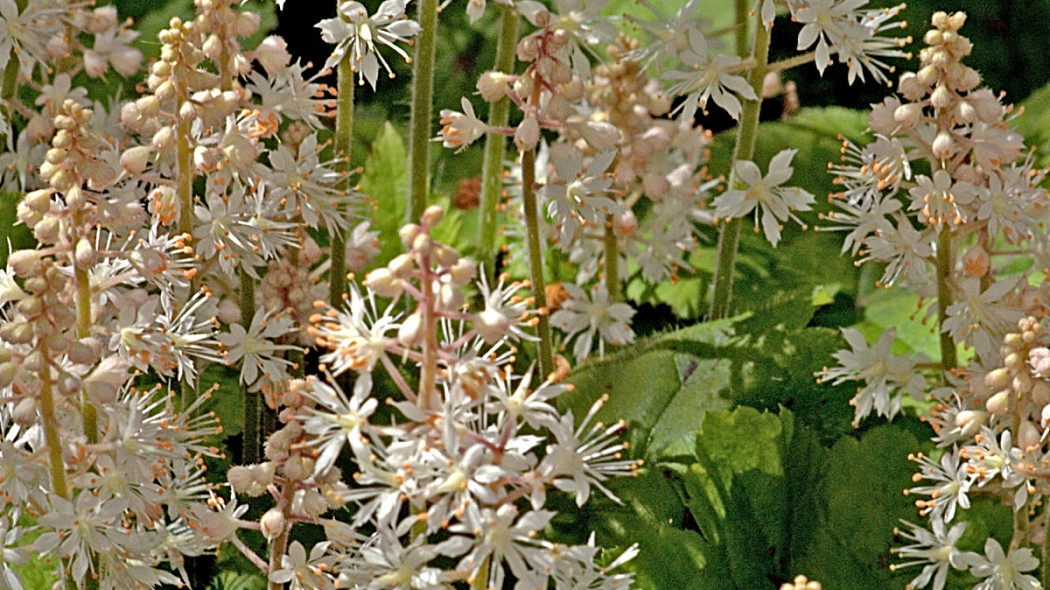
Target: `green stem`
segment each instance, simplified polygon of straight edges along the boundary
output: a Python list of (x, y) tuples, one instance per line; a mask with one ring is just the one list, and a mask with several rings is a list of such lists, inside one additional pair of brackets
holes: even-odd
[[(76, 324), (76, 332), (78, 339), (89, 338), (92, 317), (91, 302), (91, 293), (89, 277), (86, 269), (82, 268), (74, 261), (74, 276), (76, 289), (75, 296), (76, 313), (77, 317)], [(80, 400), (81, 410), (85, 435), (89, 443), (94, 444), (98, 442), (98, 428), (97, 409), (87, 396), (86, 392), (81, 391)]]
[(533, 292), (537, 308), (540, 310), (537, 327), (539, 363), (542, 377), (546, 378), (554, 372), (553, 350), (548, 308), (546, 298), (543, 262), (540, 244), (539, 223), (539, 215), (535, 190), (535, 149), (528, 149), (521, 153), (522, 187), (530, 272)]
[[(727, 185), (728, 189), (740, 189), (742, 186), (735, 170), (735, 162), (742, 160), (749, 160), (753, 157), (760, 116), (762, 97), (762, 87), (767, 68), (771, 29), (759, 24), (756, 28), (752, 54), (755, 64), (749, 75), (749, 82), (757, 98), (744, 101), (732, 160), (734, 164)], [(742, 221), (739, 217), (727, 221), (720, 229), (715, 268), (712, 300), (709, 315), (711, 319), (726, 317), (729, 313), (732, 294), (733, 275), (740, 236)]]
[(619, 260), (618, 246), (618, 242), (613, 224), (613, 216), (607, 214), (603, 240), (604, 246), (605, 281), (608, 294), (609, 302), (615, 302), (620, 300), (620, 289), (618, 264)]
[(193, 168), (192, 155), (193, 151), (189, 139), (191, 135), (190, 122), (180, 120), (177, 124), (175, 132), (176, 136), (177, 196), (180, 208), (179, 231), (185, 233), (192, 234), (193, 226), (192, 220), (193, 212)]
[(810, 63), (815, 62), (815, 51), (812, 51), (774, 62), (768, 65), (767, 72), (777, 72), (782, 71)]
[(736, 25), (734, 29), (735, 33), (735, 43), (738, 57), (746, 57), (748, 53), (748, 45), (750, 14), (749, 0), (735, 0), (734, 5), (734, 16)]
[[(41, 385), (41, 390), (39, 398), (40, 409), (49, 458), (49, 470), (53, 492), (64, 498), (69, 499), (69, 492), (65, 476), (65, 469), (60, 437), (57, 428), (58, 421), (55, 412), (54, 394), (50, 371), (50, 366), (46, 366), (40, 375)], [(46, 342), (41, 341), (40, 349), (45, 359), (49, 358), (49, 351)]]
[(418, 23), (421, 27), (417, 42), (414, 64), (413, 92), (411, 109), (410, 164), (410, 206), (408, 210), (408, 221), (418, 221), (427, 205), (429, 194), (429, 151), (432, 135), (431, 123), (432, 117), (433, 84), (438, 18), (438, 0), (421, 0), (419, 4)]
[[(478, 248), (477, 257), (483, 263), (489, 263), (488, 272), (494, 276), (497, 271), (492, 263), (495, 259), (498, 210), (502, 185), (503, 160), (505, 155), (506, 137), (500, 134), (488, 133), (485, 140), (479, 213)], [(519, 19), (517, 11), (510, 7), (500, 5), (501, 12), (494, 70), (505, 73), (513, 71)], [(490, 105), (488, 124), (494, 127), (506, 127), (509, 120), (510, 100), (504, 97)]]
[[(335, 143), (335, 153), (337, 160), (337, 170), (341, 176), (339, 188), (348, 195), (350, 187), (350, 158), (352, 141), (354, 98), (354, 76), (351, 59), (348, 55), (343, 58), (338, 66), (337, 93), (338, 98), (336, 118)], [(345, 247), (346, 241), (345, 230), (334, 227), (330, 229), (330, 293), (329, 302), (333, 307), (342, 308), (343, 298), (347, 292), (345, 262)]]
[[(249, 464), (259, 463), (262, 459), (262, 422), (263, 408), (261, 392), (250, 392), (245, 387), (242, 391), (244, 400), (244, 426), (242, 436), (242, 462)], [(255, 285), (255, 280), (242, 269), (239, 273), (240, 285), (240, 302), (241, 324), (247, 326), (251, 324), (255, 314), (255, 303), (254, 299)]]
[(938, 311), (938, 324), (942, 369), (947, 373), (958, 365), (957, 356), (957, 350), (952, 336), (948, 333), (941, 330), (947, 318), (947, 310), (952, 302), (951, 290), (948, 281), (953, 266), (952, 253), (952, 235), (949, 227), (944, 224), (938, 235), (936, 259)]

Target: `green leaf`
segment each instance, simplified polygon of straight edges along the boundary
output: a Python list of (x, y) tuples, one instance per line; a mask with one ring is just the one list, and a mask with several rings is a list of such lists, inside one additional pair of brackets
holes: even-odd
[(232, 436), (242, 433), (244, 426), (244, 395), (263, 395), (259, 392), (247, 392), (239, 381), (239, 373), (232, 368), (217, 364), (213, 364), (206, 367), (201, 376), (200, 380), (201, 384), (217, 385), (208, 404), (207, 409), (215, 412), (222, 426), (224, 436)]
[(209, 590), (264, 590), (267, 584), (265, 580), (262, 576), (231, 571), (222, 571), (216, 577), (209, 586)]
[(820, 504), (825, 507), (819, 518), (810, 523), (812, 538), (805, 551), (799, 555), (799, 570), (830, 588), (850, 587), (857, 590), (902, 587), (910, 578), (907, 573), (892, 575), (888, 568), (891, 558), (889, 551), (894, 542), (893, 530), (901, 519), (915, 520), (915, 509), (909, 498), (903, 495), (902, 490), (910, 486), (915, 467), (906, 457), (919, 448), (918, 440), (902, 425), (892, 424), (873, 428), (859, 440), (848, 437), (841, 439), (828, 453), (828, 468), (819, 490)]
[[(630, 424), (631, 442), (637, 453), (649, 456), (688, 453), (692, 445), (692, 436), (708, 410), (729, 407), (729, 402), (723, 394), (728, 390), (730, 361), (717, 358), (701, 358), (667, 349), (662, 340), (668, 336), (646, 340), (616, 356), (582, 365), (570, 378), (575, 387), (575, 391), (562, 397), (561, 403), (573, 409), (576, 416), (583, 416), (594, 401), (607, 394), (608, 400), (598, 417), (609, 422), (625, 418)], [(674, 333), (698, 345), (709, 344), (711, 352), (718, 350), (716, 344), (726, 341), (732, 324), (728, 321), (700, 324), (689, 329), (688, 333)]]
[(363, 174), (360, 180), (360, 190), (369, 197), (372, 208), (373, 229), (380, 230), (381, 251), (380, 262), (387, 262), (399, 253), (402, 248), (398, 232), (405, 218), (408, 184), (408, 155), (403, 141), (396, 129), (390, 122), (386, 122), (372, 144), (370, 154), (365, 162)]

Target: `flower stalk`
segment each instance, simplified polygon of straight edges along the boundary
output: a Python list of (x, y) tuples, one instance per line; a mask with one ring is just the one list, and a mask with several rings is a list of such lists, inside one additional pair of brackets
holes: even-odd
[[(936, 264), (938, 311), (938, 325), (943, 326), (948, 317), (947, 311), (952, 302), (951, 288), (948, 282), (953, 268), (952, 249), (953, 236), (950, 229), (946, 224), (939, 232), (937, 241)], [(948, 332), (941, 330), (939, 336), (942, 369), (946, 374), (958, 365), (957, 352), (952, 335)]]
[[(488, 133), (485, 140), (482, 174), (478, 237), (478, 259), (490, 263), (486, 265), (490, 272), (496, 272), (495, 266), (491, 262), (495, 259), (498, 212), (502, 182), (503, 163), (505, 154), (506, 138), (503, 134)], [(517, 12), (512, 8), (500, 5), (501, 12), (494, 70), (500, 72), (513, 72), (519, 18)], [(488, 124), (494, 128), (505, 128), (509, 122), (510, 101), (507, 97), (503, 97), (490, 105)]]
[[(756, 28), (752, 54), (755, 65), (750, 71), (748, 81), (757, 96), (755, 100), (744, 100), (732, 161), (749, 160), (753, 157), (760, 117), (762, 98), (762, 86), (767, 70), (769, 48), (772, 29), (760, 24)], [(708, 314), (710, 319), (724, 318), (729, 314), (732, 294), (733, 276), (740, 237), (742, 222), (741, 218), (731, 218), (720, 229), (716, 257), (711, 306)], [(730, 190), (743, 188), (733, 165), (727, 185)]]
[[(337, 69), (337, 102), (335, 138), (336, 168), (341, 177), (339, 189), (349, 195), (350, 183), (350, 159), (352, 140), (354, 97), (354, 74), (350, 55), (346, 55), (342, 58)], [(346, 240), (345, 231), (334, 227), (329, 229), (331, 248), (330, 257), (331, 265), (330, 269), (329, 302), (334, 307), (340, 307), (347, 288), (346, 283), (345, 260)]]
[(419, 219), (426, 207), (429, 197), (429, 149), (432, 137), (433, 85), (438, 19), (438, 0), (422, 0), (419, 4), (418, 23), (421, 28), (418, 38), (414, 61), (413, 86), (410, 126), (410, 205), (408, 209), (408, 217), (410, 221)]
[(538, 351), (541, 375), (545, 377), (554, 372), (553, 349), (551, 337), (550, 316), (545, 289), (546, 285), (543, 272), (543, 261), (539, 231), (539, 214), (535, 189), (535, 149), (528, 149), (521, 152), (522, 187), (531, 283), (536, 304), (539, 311), (537, 327)]

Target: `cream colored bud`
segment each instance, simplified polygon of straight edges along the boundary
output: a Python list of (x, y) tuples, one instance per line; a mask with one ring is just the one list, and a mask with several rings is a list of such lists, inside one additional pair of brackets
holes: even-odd
[(954, 78), (954, 87), (961, 92), (967, 92), (979, 86), (981, 82), (981, 76), (975, 69), (964, 66), (961, 72), (957, 77)]
[(164, 80), (157, 88), (154, 94), (159, 101), (166, 102), (172, 100), (175, 96), (175, 88), (174, 83), (170, 80)]
[(172, 147), (174, 140), (174, 130), (169, 126), (163, 126), (152, 136), (152, 146), (158, 151), (165, 151)]
[(31, 397), (25, 397), (18, 402), (12, 412), (12, 419), (19, 425), (28, 427), (34, 424), (37, 419), (37, 411), (35, 398)]
[(573, 102), (582, 98), (585, 88), (583, 80), (577, 76), (573, 76), (569, 81), (564, 83), (560, 86), (560, 90), (559, 94), (568, 101)]
[(152, 152), (152, 146), (142, 145), (144, 146), (136, 146), (125, 150), (121, 156), (120, 161), (121, 166), (129, 173), (135, 175), (141, 174), (144, 170), (149, 162)]
[(560, 95), (553, 95), (547, 102), (542, 111), (542, 116), (546, 119), (556, 121), (563, 121), (569, 118), (573, 113), (573, 108), (569, 101)]
[(403, 253), (396, 256), (388, 263), (387, 267), (392, 275), (403, 278), (408, 276), (411, 273), (415, 266), (413, 258), (410, 254)]
[(0, 363), (0, 387), (6, 388), (10, 386), (19, 372), (19, 363), (10, 361)]
[(183, 101), (179, 108), (179, 120), (186, 122), (191, 121), (197, 117), (197, 110), (194, 104), (190, 101)]
[(986, 404), (987, 411), (996, 415), (1003, 415), (1008, 414), (1009, 410), (1012, 393), (1009, 389), (998, 392), (991, 397)]
[(47, 360), (40, 349), (34, 350), (25, 357), (22, 362), (22, 369), (32, 374), (40, 374), (47, 366)]
[(398, 329), (398, 339), (403, 346), (412, 347), (420, 342), (423, 334), (422, 316), (417, 312), (408, 316)]
[(938, 81), (939, 71), (935, 67), (927, 65), (919, 69), (919, 70), (916, 74), (917, 81), (921, 84), (923, 88), (928, 88)]
[(438, 288), (437, 299), (442, 310), (451, 311), (462, 308), (465, 303), (465, 299), (461, 289), (448, 283), (444, 283)]
[(445, 213), (443, 207), (436, 205), (431, 205), (425, 209), (421, 217), (421, 225), (425, 228), (432, 228), (442, 221)]
[(463, 286), (470, 282), (474, 275), (475, 269), (475, 263), (471, 260), (467, 258), (459, 258), (449, 269), (449, 279), (453, 285)]
[(413, 253), (419, 256), (429, 256), (432, 251), (434, 243), (430, 235), (422, 232), (421, 234), (417, 235), (411, 246), (411, 249)]
[(96, 251), (91, 241), (85, 238), (81, 238), (77, 243), (75, 248), (74, 257), (76, 264), (84, 268), (90, 267), (94, 265), (96, 261)]
[(950, 159), (954, 154), (956, 144), (949, 131), (940, 131), (931, 144), (931, 150), (934, 156), (941, 159)]
[(439, 266), (445, 268), (449, 268), (460, 259), (460, 255), (455, 249), (443, 244), (435, 243), (432, 256)]
[(28, 208), (33, 211), (40, 213), (44, 213), (50, 210), (52, 200), (51, 196), (53, 191), (50, 189), (39, 189), (27, 193), (22, 202)]
[(36, 271), (39, 267), (41, 260), (41, 255), (39, 251), (23, 249), (11, 253), (8, 259), (8, 264), (16, 274), (21, 276), (26, 277), (36, 274)]
[(499, 72), (487, 72), (480, 77), (476, 85), (477, 89), (486, 102), (494, 102), (504, 97), (507, 90), (510, 77), (503, 73)]
[(977, 434), (986, 421), (989, 415), (988, 412), (973, 410), (965, 410), (958, 413), (955, 420), (956, 425), (964, 436), (971, 437)]
[(977, 118), (977, 111), (969, 102), (962, 100), (957, 104), (954, 115), (958, 122), (964, 124), (969, 124), (975, 122)]
[(286, 525), (286, 520), (283, 511), (275, 507), (268, 510), (260, 519), (260, 529), (263, 535), (270, 541), (283, 533)]
[(529, 35), (520, 40), (516, 47), (516, 54), (519, 61), (528, 63), (536, 60), (539, 54), (539, 41), (534, 35)]
[(233, 24), (233, 30), (235, 35), (239, 37), (246, 37), (251, 35), (260, 27), (261, 18), (258, 12), (246, 11), (236, 13), (236, 18)]
[(223, 46), (222, 42), (217, 35), (213, 33), (214, 34), (209, 35), (205, 41), (202, 48), (203, 52), (206, 56), (214, 61), (217, 61), (221, 55)]
[(943, 35), (941, 31), (936, 29), (931, 29), (926, 32), (924, 36), (924, 41), (926, 45), (938, 45), (943, 43), (944, 39)]
[(939, 109), (948, 109), (954, 104), (955, 96), (944, 84), (937, 86), (931, 95), (930, 100), (931, 105)]
[(957, 31), (962, 28), (965, 23), (968, 15), (964, 12), (960, 11), (954, 13), (949, 17), (948, 26), (951, 30)]
[(422, 232), (422, 228), (418, 224), (410, 223), (401, 227), (398, 232), (401, 241), (404, 246), (409, 247), (415, 240), (418, 235)]
[(1034, 380), (1030, 394), (1033, 401), (1037, 404), (1043, 406), (1050, 404), (1050, 383), (1042, 379)]
[(936, 11), (931, 18), (931, 22), (933, 26), (939, 29), (949, 28), (949, 19), (947, 13), (943, 11)]
[(302, 455), (291, 455), (282, 467), (282, 471), (285, 476), (291, 480), (296, 481), (302, 481), (308, 478), (312, 475), (312, 466), (305, 466)]
[(540, 133), (539, 125), (537, 119), (534, 115), (527, 115), (517, 128), (514, 134), (514, 143), (519, 151), (524, 151), (534, 149), (539, 141)]
[(384, 297), (397, 297), (403, 290), (403, 285), (400, 279), (392, 274), (390, 270), (386, 268), (380, 268), (372, 271), (368, 274), (365, 281), (365, 285), (378, 295)]
[(1040, 445), (1041, 436), (1041, 432), (1034, 423), (1028, 420), (1022, 420), (1019, 425), (1017, 443), (1022, 450), (1027, 450), (1035, 448)]
[(249, 467), (238, 465), (230, 467), (227, 471), (227, 479), (235, 493), (242, 494), (246, 493), (253, 482), (251, 473)]
[(999, 389), (1007, 387), (1009, 385), (1011, 378), (1010, 372), (1004, 368), (998, 368), (987, 373), (984, 378), (984, 382), (990, 389)]
[(516, 96), (521, 100), (528, 100), (530, 97), (535, 86), (535, 81), (532, 76), (527, 73), (526, 74), (518, 76), (513, 85), (513, 90)]
[(1012, 389), (1019, 394), (1025, 394), (1029, 392), (1032, 386), (1032, 380), (1030, 376), (1027, 372), (1021, 372), (1015, 375), (1011, 383)]
[(64, 198), (67, 208), (74, 210), (82, 209), (88, 205), (88, 199), (87, 194), (78, 186), (73, 186), (67, 190)]
[(270, 76), (274, 76), (278, 75), (287, 69), (291, 59), (291, 55), (288, 51), (286, 42), (282, 37), (274, 35), (270, 35), (263, 40), (255, 50), (255, 58), (263, 67)]
[(894, 120), (904, 128), (908, 129), (913, 128), (921, 121), (923, 114), (921, 105), (917, 103), (906, 103), (897, 108), (894, 113)]
[(98, 361), (101, 355), (103, 348), (102, 344), (96, 337), (86, 337), (70, 343), (67, 351), (67, 355), (72, 362), (79, 364), (92, 364)]
[(53, 244), (57, 242), (61, 228), (61, 222), (59, 218), (53, 215), (45, 215), (33, 228), (33, 234), (37, 241), (46, 244)]

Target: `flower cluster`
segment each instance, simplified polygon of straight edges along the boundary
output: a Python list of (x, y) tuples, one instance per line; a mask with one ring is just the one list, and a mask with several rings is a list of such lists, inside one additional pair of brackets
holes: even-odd
[[(1047, 512), (1041, 507), (1050, 488), (1045, 456), (1050, 399), (1046, 326), (1047, 285), (1027, 271), (1018, 274), (993, 261), (1028, 255), (1039, 261), (1047, 257), (1044, 223), (1048, 193), (1039, 187), (1045, 175), (1024, 153), (1023, 138), (1008, 127), (1009, 108), (990, 89), (980, 88), (980, 75), (960, 61), (972, 51), (972, 43), (959, 32), (967, 16), (940, 12), (933, 15), (934, 28), (926, 33), (918, 71), (900, 76), (897, 95), (873, 106), (869, 119), (875, 139), (867, 146), (844, 145), (842, 162), (833, 168), (840, 191), (831, 197), (841, 210), (828, 215), (835, 228), (849, 231), (843, 250), (886, 265), (879, 284), (908, 287), (921, 297), (934, 298), (942, 357), (938, 365), (912, 354), (892, 354), (896, 334), (889, 330), (871, 347), (856, 330), (844, 333), (853, 350), (836, 353), (840, 366), (824, 370), (821, 379), (864, 382), (855, 399), (858, 422), (873, 410), (890, 418), (900, 410), (903, 392), (920, 402), (932, 400), (928, 417), (938, 449), (933, 455), (912, 454), (919, 468), (908, 491), (928, 526), (905, 523), (909, 530), (897, 532), (908, 544), (895, 550), (905, 561), (893, 567), (923, 566), (910, 587), (945, 588), (953, 570), (964, 571), (981, 580), (973, 588), (1041, 588), (1039, 581), (1028, 573), (1040, 564), (1030, 545), (1042, 544)], [(973, 495), (993, 494), (1016, 513), (1009, 548), (989, 536), (982, 555), (958, 549)], [(974, 351), (966, 365), (959, 359), (959, 347)], [(936, 366), (943, 372), (939, 379), (929, 379), (928, 368)]]

